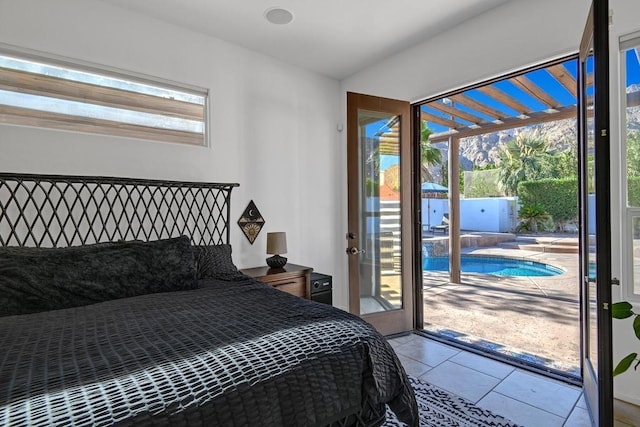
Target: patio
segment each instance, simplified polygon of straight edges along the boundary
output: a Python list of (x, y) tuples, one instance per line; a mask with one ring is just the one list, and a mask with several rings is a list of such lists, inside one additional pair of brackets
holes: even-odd
[[(429, 331), (492, 351), (579, 377), (580, 351), (578, 277), (578, 256), (575, 252), (578, 240), (573, 236), (553, 236), (522, 239), (500, 237), (498, 233), (481, 233), (478, 237), (472, 233), (463, 235), (470, 244), (463, 246), (462, 253), (517, 258), (546, 263), (563, 269), (566, 273), (548, 277), (511, 277), (472, 273), (462, 273), (462, 284), (450, 284), (448, 272), (423, 271), (424, 309), (424, 330)], [(423, 243), (439, 246), (445, 238), (424, 238)]]

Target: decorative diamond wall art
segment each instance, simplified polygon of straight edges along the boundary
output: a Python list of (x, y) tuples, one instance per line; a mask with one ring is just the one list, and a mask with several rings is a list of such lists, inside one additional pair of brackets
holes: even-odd
[(264, 225), (265, 222), (252, 199), (237, 222), (246, 237), (251, 244), (253, 244)]

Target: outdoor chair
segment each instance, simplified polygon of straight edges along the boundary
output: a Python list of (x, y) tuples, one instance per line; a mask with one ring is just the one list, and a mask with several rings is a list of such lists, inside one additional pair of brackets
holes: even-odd
[(448, 234), (449, 228), (449, 215), (445, 213), (443, 216), (441, 224), (439, 225), (432, 226), (431, 228), (434, 234), (438, 231), (442, 231), (443, 234)]

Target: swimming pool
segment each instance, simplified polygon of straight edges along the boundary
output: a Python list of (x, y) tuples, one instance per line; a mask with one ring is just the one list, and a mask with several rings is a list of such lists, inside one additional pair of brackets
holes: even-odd
[[(537, 262), (518, 259), (500, 257), (474, 256), (465, 255), (461, 257), (461, 272), (467, 272), (489, 274), (504, 276), (553, 276), (565, 273), (561, 269), (545, 264)], [(429, 257), (425, 256), (423, 259), (423, 271), (449, 271), (449, 256), (439, 257), (441, 256)]]

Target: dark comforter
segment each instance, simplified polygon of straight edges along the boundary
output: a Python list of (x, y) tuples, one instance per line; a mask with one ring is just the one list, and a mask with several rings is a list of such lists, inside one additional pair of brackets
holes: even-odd
[(0, 318), (0, 425), (20, 426), (79, 425), (109, 425), (306, 426), (327, 425), (352, 413), (360, 413), (368, 424), (379, 424), (385, 402), (407, 423), (417, 426), (417, 410), (414, 396), (400, 363), (388, 344), (371, 326), (354, 316), (331, 307), (302, 300), (248, 278), (233, 282), (210, 280), (201, 282), (202, 287), (196, 290), (146, 295), (75, 308)]

